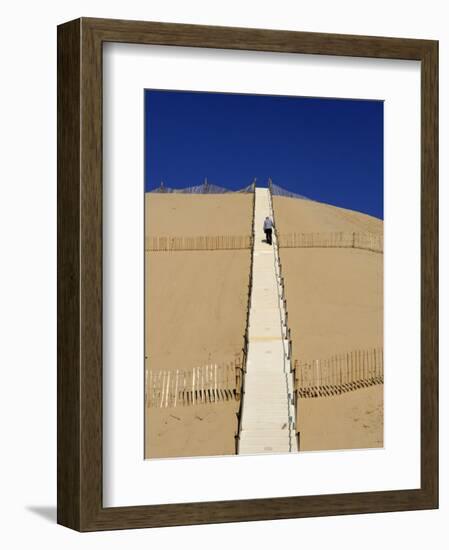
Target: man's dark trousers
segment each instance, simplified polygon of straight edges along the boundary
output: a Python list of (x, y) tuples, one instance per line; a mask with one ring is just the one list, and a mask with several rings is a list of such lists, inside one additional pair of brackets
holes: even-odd
[(266, 239), (267, 243), (271, 245), (272, 243), (272, 230), (271, 228), (267, 228), (266, 230), (265, 228)]

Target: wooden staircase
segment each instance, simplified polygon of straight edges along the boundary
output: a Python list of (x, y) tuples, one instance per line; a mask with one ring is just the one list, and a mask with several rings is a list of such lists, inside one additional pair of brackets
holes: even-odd
[(273, 217), (268, 188), (255, 188), (255, 236), (253, 246), (253, 279), (250, 306), (246, 370), (243, 383), (243, 398), (241, 418), (237, 449), (239, 454), (249, 454), (291, 452), (297, 451), (295, 427), (295, 418), (293, 398), (293, 379), (290, 369), (290, 360), (288, 356), (288, 342), (286, 333), (284, 304), (281, 295), (281, 284), (277, 261), (277, 241), (273, 231), (273, 246), (266, 244), (263, 223), (266, 216)]

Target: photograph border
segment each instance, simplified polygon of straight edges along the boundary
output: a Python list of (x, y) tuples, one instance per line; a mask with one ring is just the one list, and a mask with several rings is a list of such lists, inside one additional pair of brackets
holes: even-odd
[[(58, 163), (57, 167), (58, 295), (57, 328), (58, 332), (57, 409), (57, 523), (79, 531), (89, 531), (292, 518), (429, 509), (438, 508), (438, 42), (431, 40), (392, 38), (150, 22), (81, 18), (58, 26), (58, 96), (57, 115)], [(102, 120), (103, 72), (102, 47), (104, 42), (112, 42), (274, 52), (410, 60), (421, 61), (421, 488), (417, 489), (237, 500), (104, 508), (102, 500), (103, 484), (103, 415), (102, 282), (103, 278), (102, 255), (102, 165), (103, 159)]]

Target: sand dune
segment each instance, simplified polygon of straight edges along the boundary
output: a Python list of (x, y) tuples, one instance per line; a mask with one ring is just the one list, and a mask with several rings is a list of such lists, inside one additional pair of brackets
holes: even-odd
[(298, 426), (300, 433), (300, 447), (301, 451), (314, 450), (329, 450), (375, 448), (383, 447), (383, 385), (368, 387), (339, 396), (300, 400), (300, 410)]
[(321, 203), (307, 200), (277, 196), (273, 196), (273, 204), (275, 213), (277, 228), (280, 233), (301, 232), (338, 232), (343, 231), (354, 232), (362, 232), (383, 233), (383, 221), (377, 218), (358, 212)]
[(154, 370), (188, 369), (213, 362), (219, 363), (228, 361), (243, 345), (243, 337), (245, 330), (250, 256), (249, 251), (241, 250), (222, 251), (147, 252), (146, 292), (146, 336), (149, 367)]
[[(250, 257), (250, 250), (231, 250), (227, 251), (200, 251), (146, 252), (145, 303), (145, 326), (146, 368), (154, 371), (179, 369), (184, 370), (211, 363), (227, 362), (241, 352), (245, 330)], [(167, 408), (150, 408), (146, 410), (145, 457), (204, 456), (234, 454), (238, 401)], [(252, 220), (252, 195), (240, 194), (212, 195), (146, 194), (146, 237), (167, 236), (250, 235)]]
[[(241, 351), (245, 330), (250, 250), (212, 251), (146, 252), (146, 324), (145, 328), (146, 368), (152, 371), (186, 369), (213, 362), (226, 362)], [(302, 360), (327, 357), (335, 353), (383, 346), (383, 254), (356, 249), (281, 248), (280, 253), (285, 281), (287, 304), (293, 344), (293, 357)], [(299, 399), (297, 425), (301, 435), (301, 450), (316, 450), (378, 447), (383, 445), (383, 386), (374, 386), (331, 397)], [(146, 409), (146, 458), (234, 454), (238, 401), (163, 408)], [(146, 196), (146, 236), (248, 235), (251, 231), (252, 195), (208, 195), (152, 194)], [(368, 232), (382, 234), (383, 221), (360, 213), (299, 199), (274, 197), (275, 223), (280, 233), (337, 232)]]
[[(362, 250), (341, 248), (329, 249), (280, 248), (280, 254), (285, 282), (287, 304), (293, 347), (293, 358), (306, 361), (328, 357), (336, 353), (383, 346), (383, 254)], [(301, 436), (301, 450), (309, 450), (378, 447), (383, 445), (383, 386), (377, 386), (330, 397), (299, 400), (297, 423)], [(275, 222), (279, 233), (312, 232), (362, 232), (383, 233), (383, 221), (364, 214), (300, 199), (274, 197)]]
[(147, 193), (145, 199), (146, 214), (145, 219), (145, 236), (190, 236), (213, 235), (247, 235), (251, 233), (253, 195), (242, 193), (217, 194), (203, 195), (199, 194), (155, 193)]
[(288, 312), (294, 350), (294, 355), (298, 355), (305, 360), (324, 358), (333, 354), (352, 350), (379, 347), (383, 345), (383, 255), (363, 250), (345, 249), (301, 249), (289, 248), (280, 250), (286, 293)]
[(210, 456), (235, 454), (235, 438), (237, 403), (229, 401), (230, 402), (221, 402), (211, 405), (205, 404), (172, 408), (151, 408), (148, 417), (148, 428), (146, 433), (145, 454), (146, 458), (156, 458)]

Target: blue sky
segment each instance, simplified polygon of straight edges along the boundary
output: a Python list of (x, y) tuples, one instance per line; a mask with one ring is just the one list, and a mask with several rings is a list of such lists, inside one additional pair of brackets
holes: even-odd
[(231, 189), (238, 189), (250, 184), (256, 176), (258, 185), (266, 187), (269, 176), (279, 186), (316, 200), (366, 213), (383, 219), (383, 101), (215, 93), (145, 90), (145, 187), (147, 191), (160, 185), (161, 179), (167, 187), (185, 187), (201, 184), (206, 176), (209, 182)]

